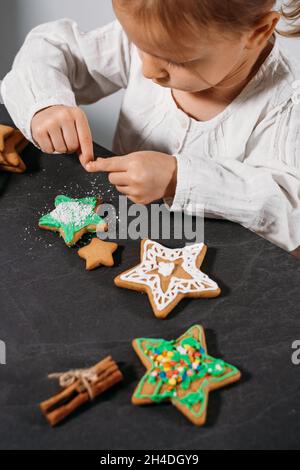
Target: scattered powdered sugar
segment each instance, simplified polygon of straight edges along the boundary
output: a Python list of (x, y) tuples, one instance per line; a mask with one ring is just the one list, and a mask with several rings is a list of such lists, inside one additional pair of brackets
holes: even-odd
[(54, 219), (62, 224), (70, 224), (72, 223), (79, 226), (85, 223), (86, 218), (93, 213), (93, 207), (90, 205), (77, 202), (65, 202), (58, 205), (56, 209), (53, 210), (50, 214)]
[[(53, 217), (53, 213), (60, 217), (59, 213), (62, 209), (60, 204), (52, 213), (53, 205), (53, 199), (58, 195), (66, 195), (76, 199), (84, 197), (102, 197), (103, 202), (117, 206), (118, 202), (118, 194), (112, 187), (105, 178), (88, 174), (85, 178), (80, 173), (80, 181), (70, 178), (67, 183), (65, 179), (59, 183), (57, 180), (57, 174), (62, 172), (63, 163), (59, 162), (58, 166), (54, 174), (49, 174), (48, 169), (42, 167), (38, 176), (39, 180), (39, 191), (32, 191), (32, 185), (31, 178), (37, 177), (32, 173), (28, 173), (28, 179), (22, 179), (22, 185), (18, 184), (15, 188), (15, 194), (20, 194), (23, 190), (27, 196), (29, 208), (31, 214), (28, 222), (19, 233), (21, 241), (24, 245), (28, 253), (35, 253), (37, 244), (45, 249), (52, 249), (59, 244), (54, 236), (47, 236), (38, 226), (38, 219), (44, 215), (50, 213)], [(80, 247), (85, 245), (93, 236), (93, 234), (86, 234), (82, 240), (80, 240), (76, 246)], [(76, 225), (81, 218), (83, 205), (81, 204), (80, 211), (76, 207)], [(88, 215), (93, 209), (88, 207)], [(119, 223), (119, 216), (117, 211), (117, 223)], [(46, 202), (40, 205), (40, 199)], [(111, 223), (115, 223), (113, 216)], [(65, 213), (62, 217), (66, 217)]]

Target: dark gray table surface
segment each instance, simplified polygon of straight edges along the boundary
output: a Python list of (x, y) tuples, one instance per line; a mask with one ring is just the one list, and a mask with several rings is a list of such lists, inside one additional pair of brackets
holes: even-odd
[[(232, 223), (213, 220), (205, 222), (205, 240), (210, 248), (203, 269), (221, 284), (223, 295), (217, 299), (184, 301), (165, 322), (154, 318), (146, 296), (136, 293), (114, 287), (113, 277), (139, 261), (139, 241), (121, 242), (115, 268), (103, 268), (87, 273), (75, 247), (68, 249), (56, 234), (40, 231), (37, 227), (39, 216), (52, 209), (55, 196), (61, 193), (76, 197), (94, 194), (103, 196), (106, 202), (117, 203), (117, 195), (109, 185), (105, 175), (90, 175), (84, 172), (74, 156), (44, 156), (31, 145), (24, 152), (24, 158), (29, 165), (29, 171), (23, 175), (0, 175), (0, 261), (1, 271), (0, 294), (0, 339), (7, 343), (7, 365), (0, 365), (0, 449), (174, 449), (275, 449), (300, 448), (300, 367), (294, 366), (291, 360), (293, 340), (300, 339), (300, 268), (299, 261), (250, 232)], [(202, 428), (193, 427), (170, 403), (137, 408), (130, 404), (131, 393), (145, 370), (130, 345), (134, 337), (152, 337), (175, 338), (197, 322), (205, 327), (210, 354), (224, 359), (239, 367), (244, 377), (240, 383), (211, 394), (207, 425)], [(55, 429), (50, 428), (38, 410), (38, 403), (57, 392), (57, 384), (47, 380), (47, 373), (89, 366), (111, 353), (124, 372), (126, 380)], [(110, 155), (97, 145), (95, 149), (98, 155)], [(0, 123), (9, 122), (1, 108)]]

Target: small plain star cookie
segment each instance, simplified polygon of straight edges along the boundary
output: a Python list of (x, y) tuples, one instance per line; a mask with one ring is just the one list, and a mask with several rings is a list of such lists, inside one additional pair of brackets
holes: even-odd
[(167, 341), (163, 339), (154, 339), (140, 338), (133, 341), (133, 347), (147, 371), (136, 388), (132, 397), (132, 404), (137, 405), (157, 404), (168, 400), (187, 418), (197, 426), (202, 426), (206, 421), (209, 392), (224, 387), (240, 380), (241, 374), (237, 368), (223, 361), (212, 357), (208, 355), (204, 330), (200, 325), (195, 325), (179, 338), (173, 341)]
[(112, 256), (119, 246), (115, 243), (103, 241), (97, 238), (93, 238), (90, 244), (82, 248), (78, 252), (78, 254), (82, 259), (86, 260), (86, 270), (93, 270), (102, 265), (108, 267), (114, 266), (114, 260)]
[(119, 287), (147, 293), (155, 316), (159, 318), (166, 318), (171, 312), (184, 297), (201, 298), (219, 297), (221, 291), (217, 284), (206, 275), (200, 269), (206, 253), (207, 248), (203, 243), (192, 245), (177, 249), (169, 249), (156, 242), (149, 240), (144, 240), (141, 244), (141, 260), (140, 264), (133, 268), (126, 271), (115, 278), (115, 284)]
[(94, 197), (88, 197), (80, 199), (74, 199), (61, 195), (56, 197), (55, 202), (55, 209), (51, 212), (40, 218), (39, 223), (39, 228), (55, 232), (59, 232), (68, 246), (72, 246), (76, 244), (84, 234), (91, 232), (93, 233), (106, 231), (108, 227), (105, 221), (97, 213), (97, 209), (102, 202), (100, 198)]

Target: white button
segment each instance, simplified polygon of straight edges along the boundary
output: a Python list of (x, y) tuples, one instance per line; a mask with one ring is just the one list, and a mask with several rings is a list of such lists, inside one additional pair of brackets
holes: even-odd
[(175, 148), (178, 150), (181, 146), (181, 144), (178, 140), (175, 145)]

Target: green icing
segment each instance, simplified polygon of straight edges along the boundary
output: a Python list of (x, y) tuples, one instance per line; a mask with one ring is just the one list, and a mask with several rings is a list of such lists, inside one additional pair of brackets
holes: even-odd
[[(135, 393), (136, 397), (142, 399), (150, 399), (157, 404), (169, 398), (173, 403), (178, 402), (189, 409), (192, 414), (197, 417), (201, 416), (206, 407), (207, 399), (207, 389), (210, 383), (223, 381), (238, 374), (238, 370), (234, 367), (219, 359), (216, 359), (208, 355), (204, 346), (204, 334), (202, 329), (198, 326), (192, 328), (181, 338), (177, 341), (167, 341), (163, 339), (153, 339), (141, 338), (136, 340), (139, 348), (151, 363), (151, 367), (139, 383)], [(145, 394), (144, 387), (148, 383), (155, 387), (151, 394)], [(198, 389), (194, 391), (191, 387), (195, 381), (202, 379)], [(199, 335), (199, 341), (192, 335), (197, 327)]]
[(203, 401), (205, 397), (203, 392), (204, 391), (200, 389), (200, 390), (196, 392), (192, 392), (185, 396), (181, 399), (181, 403), (189, 407), (193, 407), (196, 404)]
[[(71, 243), (76, 233), (85, 227), (92, 225), (96, 226), (105, 222), (99, 215), (94, 212), (97, 205), (97, 197), (89, 197), (78, 199), (73, 199), (64, 195), (56, 196), (55, 203), (55, 208), (52, 212), (41, 217), (39, 221), (39, 226), (60, 229), (62, 229), (64, 233), (64, 238), (67, 243)], [(88, 230), (94, 232), (96, 230)]]

